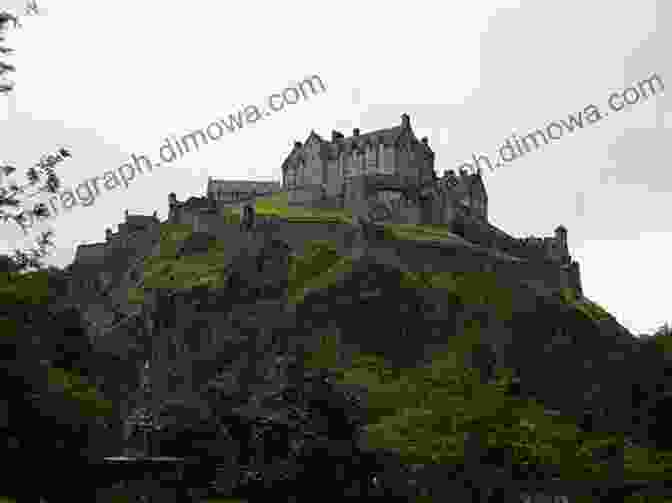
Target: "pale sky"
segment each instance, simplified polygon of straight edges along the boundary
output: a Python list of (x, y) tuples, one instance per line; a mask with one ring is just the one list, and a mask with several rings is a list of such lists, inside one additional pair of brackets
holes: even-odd
[[(42, 155), (65, 145), (74, 155), (58, 169), (65, 188), (118, 168), (133, 153), (157, 159), (164, 138), (199, 129), (248, 105), (262, 105), (268, 96), (318, 74), (327, 90), (239, 130), (129, 182), (128, 188), (104, 189), (91, 206), (77, 206), (33, 231), (53, 228), (57, 247), (50, 262), (62, 267), (72, 261), (77, 244), (104, 241), (104, 230), (123, 221), (124, 210), (167, 217), (167, 194), (174, 190), (180, 200), (204, 194), (207, 177), (280, 181), (280, 165), (295, 141), (305, 141), (311, 129), (328, 138), (334, 128), (349, 136), (354, 126), (366, 131), (398, 125), (401, 113), (408, 113), (417, 135), (429, 137), (439, 175), (480, 153), (494, 157), (508, 137), (521, 136), (594, 105), (606, 113), (608, 97), (657, 74), (668, 89), (551, 142), (492, 172), (484, 170), (491, 222), (514, 236), (550, 236), (560, 223), (567, 227), (570, 251), (581, 266), (584, 294), (604, 307), (635, 334), (651, 331), (672, 317), (667, 284), (672, 280), (668, 258), (672, 235), (668, 206), (672, 183), (662, 152), (672, 139), (672, 65), (668, 50), (672, 41), (663, 34), (672, 19), (672, 4), (663, 0), (641, 0), (635, 5), (602, 2), (533, 0), (450, 2), (306, 2), (135, 1), (96, 2), (37, 0), (43, 15), (22, 18), (23, 28), (7, 33), (7, 44), (17, 52), (9, 61), (16, 65), (14, 103), (0, 97), (0, 162), (14, 164), (21, 174)], [(0, 235), (0, 253), (29, 243), (13, 226), (3, 225)], [(23, 11), (25, 0), (0, 0), (0, 10)]]

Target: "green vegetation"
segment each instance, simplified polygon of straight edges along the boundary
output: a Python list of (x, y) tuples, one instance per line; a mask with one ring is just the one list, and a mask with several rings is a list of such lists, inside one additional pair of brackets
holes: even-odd
[(223, 208), (224, 218), (224, 222), (228, 224), (239, 225), (241, 221), (241, 215), (240, 209), (236, 208)]
[[(479, 324), (473, 321), (462, 334), (450, 337), (447, 351), (434, 358), (431, 364), (420, 368), (406, 369), (395, 368), (378, 356), (363, 354), (356, 356), (350, 368), (338, 368), (334, 364), (338, 349), (335, 336), (324, 336), (320, 348), (309, 356), (310, 365), (336, 370), (340, 383), (364, 385), (367, 389), (368, 423), (365, 440), (370, 448), (382, 448), (398, 452), (407, 463), (455, 465), (466, 461), (466, 434), (476, 434), (488, 448), (505, 453), (504, 458), (514, 466), (552, 471), (569, 480), (608, 480), (611, 468), (596, 457), (596, 452), (610, 444), (624, 451), (624, 475), (627, 480), (659, 480), (667, 478), (672, 467), (672, 453), (627, 445), (623, 436), (584, 432), (568, 417), (546, 415), (543, 407), (534, 401), (507, 395), (512, 372), (504, 368), (497, 369), (495, 382), (484, 384), (479, 378), (478, 371), (466, 365), (467, 356), (479, 341)], [(625, 501), (638, 501), (636, 496)]]
[(50, 390), (66, 396), (77, 404), (80, 414), (85, 417), (108, 416), (113, 413), (113, 406), (112, 402), (103, 398), (94, 385), (90, 384), (84, 377), (57, 367), (48, 367), (48, 385)]
[(456, 296), (464, 305), (481, 306), (492, 306), (496, 311), (500, 320), (508, 320), (512, 316), (513, 308), (513, 291), (499, 283), (495, 273), (485, 272), (466, 272), (462, 273), (448, 272), (429, 273), (425, 272), (404, 272), (402, 277), (401, 286), (407, 288), (414, 288), (419, 289), (428, 288), (444, 290)]
[(401, 240), (430, 241), (452, 238), (457, 236), (450, 231), (447, 225), (423, 225), (401, 224), (386, 223), (382, 225), (391, 231), (396, 238)]
[(142, 303), (144, 299), (144, 289), (152, 288), (181, 289), (188, 289), (197, 286), (207, 286), (215, 288), (223, 285), (226, 260), (225, 244), (218, 240), (213, 243), (207, 253), (177, 258), (177, 252), (181, 243), (191, 235), (192, 229), (190, 225), (180, 224), (163, 224), (161, 232), (160, 252), (155, 256), (150, 256), (145, 260), (143, 270), (143, 288), (131, 288), (128, 292), (128, 300), (132, 303)]
[(40, 305), (44, 303), (49, 299), (48, 280), (48, 274), (44, 271), (26, 273), (10, 273), (1, 277), (0, 282), (0, 304), (7, 305), (18, 303), (25, 304)]
[(332, 244), (326, 241), (313, 241), (308, 247), (308, 252), (303, 256), (292, 256), (290, 260), (288, 298), (289, 303), (299, 304), (304, 299), (307, 292), (328, 287), (343, 274), (352, 269), (353, 261), (348, 257), (340, 257)]
[(150, 264), (152, 259), (157, 260), (164, 258), (175, 258), (180, 243), (188, 237), (193, 230), (191, 225), (185, 224), (169, 224), (165, 223), (161, 224), (160, 239), (160, 250), (157, 256), (149, 258)]
[[(86, 417), (105, 415), (111, 413), (112, 407), (111, 403), (103, 398), (95, 387), (74, 372), (54, 367), (48, 367), (46, 378), (46, 388), (68, 402), (79, 405), (81, 414)], [(45, 306), (46, 302), (54, 295), (49, 290), (46, 271), (38, 271), (29, 273), (13, 275), (0, 279), (0, 302), (4, 306), (14, 306), (27, 305), (34, 309), (38, 309)], [(13, 316), (2, 316), (0, 320), (0, 332), (3, 344), (20, 345), (26, 342), (15, 337), (22, 333), (23, 328), (20, 322)]]
[[(350, 224), (352, 221), (352, 216), (350, 212), (346, 210), (326, 210), (289, 205), (288, 195), (285, 191), (273, 195), (259, 198), (255, 200), (255, 212), (260, 215), (269, 215), (278, 216), (291, 221), (319, 222), (328, 223), (343, 223)], [(236, 211), (240, 214), (240, 208)]]
[(563, 288), (560, 295), (562, 299), (566, 304), (571, 306), (580, 311), (593, 320), (598, 321), (610, 318), (610, 314), (602, 307), (584, 297), (580, 297), (574, 289), (568, 288)]

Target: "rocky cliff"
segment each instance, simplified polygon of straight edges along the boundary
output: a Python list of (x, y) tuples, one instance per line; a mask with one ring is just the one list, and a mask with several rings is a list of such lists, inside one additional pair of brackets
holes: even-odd
[[(338, 339), (338, 365), (347, 365), (350, 356), (359, 352), (379, 354), (401, 366), (414, 366), (429, 361), (434, 353), (449, 346), (452, 335), (460, 334), (475, 319), (481, 327), (482, 349), (473, 355), (472, 364), (486, 370), (496, 364), (515, 369), (527, 393), (552, 406), (579, 414), (586, 408), (595, 409), (617, 391), (618, 374), (636, 339), (597, 305), (568, 288), (543, 289), (514, 275), (470, 268), (461, 271), (446, 257), (447, 271), (425, 270), (424, 264), (398, 261), (399, 254), (386, 255), (385, 241), (356, 237), (352, 255), (340, 255), (338, 246), (327, 241), (310, 242), (298, 251), (278, 237), (250, 238), (254, 246), (240, 248), (225, 261), (227, 243), (204, 235), (166, 232), (161, 253), (147, 259), (143, 272), (145, 288), (128, 293), (141, 308), (133, 323), (122, 325), (96, 340), (99, 346), (124, 355), (131, 344), (137, 347), (135, 359), (154, 358), (158, 394), (163, 399), (202, 400), (216, 392), (219, 404), (226, 403), (233, 407), (262, 401), (287, 384), (293, 372), (299, 372), (305, 355), (317, 350), (329, 334)], [(455, 246), (455, 253), (468, 248)]]

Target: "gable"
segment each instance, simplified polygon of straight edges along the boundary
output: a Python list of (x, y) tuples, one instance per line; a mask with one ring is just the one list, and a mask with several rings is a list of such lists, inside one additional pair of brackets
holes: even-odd
[(311, 132), (308, 137), (305, 143), (304, 142), (304, 147), (308, 148), (309, 149), (314, 149), (316, 145), (317, 146), (324, 142), (320, 136), (314, 131), (311, 130)]

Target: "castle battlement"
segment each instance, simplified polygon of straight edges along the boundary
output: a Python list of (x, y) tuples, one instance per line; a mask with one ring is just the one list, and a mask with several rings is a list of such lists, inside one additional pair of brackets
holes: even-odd
[[(540, 282), (560, 283), (549, 279), (557, 274), (564, 278), (561, 283), (570, 285), (581, 291), (578, 264), (572, 261), (567, 244), (567, 229), (559, 225), (552, 237), (515, 238), (488, 222), (488, 197), (480, 170), (474, 172), (446, 170), (440, 179), (434, 171), (434, 155), (426, 138), (418, 140), (413, 131), (408, 115), (403, 114), (400, 126), (361, 134), (358, 128), (348, 138), (334, 131), (330, 142), (312, 131), (305, 142), (295, 142), (294, 147), (281, 166), (282, 183), (272, 182), (209, 179), (204, 195), (179, 202), (174, 192), (168, 195), (168, 223), (190, 225), (195, 232), (209, 232), (236, 248), (256, 242), (243, 236), (249, 234), (238, 221), (234, 226), (227, 218), (231, 208), (253, 208), (256, 198), (286, 192), (289, 204), (326, 209), (346, 209), (363, 220), (422, 225), (440, 225), (476, 249), (489, 250), (492, 256), (506, 257), (522, 265), (516, 266), (533, 280), (537, 275)], [(117, 234), (106, 228), (106, 242), (79, 246), (73, 266), (75, 270), (95, 271), (108, 284), (129, 273), (133, 259), (150, 250), (157, 238), (160, 223), (157, 216), (131, 215), (126, 210), (125, 221), (119, 224)], [(251, 233), (264, 234), (270, 227), (297, 252), (308, 242), (321, 239), (338, 241), (339, 253), (352, 251), (353, 225), (342, 224), (336, 232), (334, 225), (293, 223), (280, 220), (268, 226), (263, 218), (257, 218)], [(479, 255), (472, 267), (480, 268), (486, 255)], [(461, 264), (452, 262), (444, 267), (459, 268)], [(434, 251), (424, 250), (426, 262)], [(421, 246), (417, 243), (407, 243), (413, 249)], [(442, 263), (453, 259), (437, 258)], [(456, 236), (454, 246), (470, 247), (458, 244)]]

